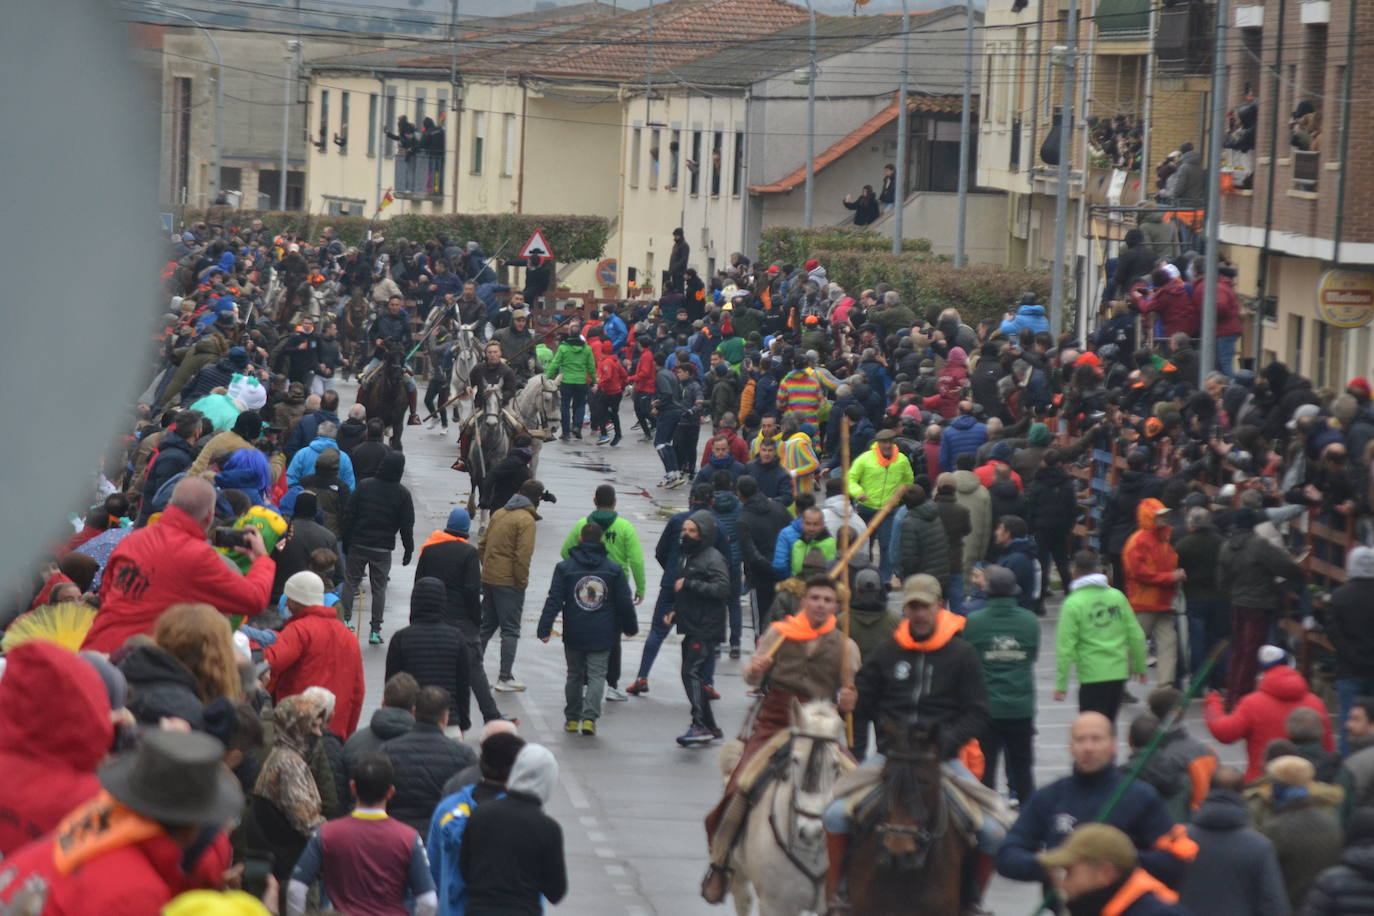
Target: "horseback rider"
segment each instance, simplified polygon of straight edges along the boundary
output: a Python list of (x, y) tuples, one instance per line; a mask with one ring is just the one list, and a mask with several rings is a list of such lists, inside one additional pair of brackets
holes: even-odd
[[(484, 351), (485, 359), (471, 370), (466, 394), (473, 396), (474, 405), (485, 404), (488, 393), (494, 390), (499, 393), (500, 404), (503, 409), (516, 394), (520, 387), (515, 372), (503, 361), (501, 345), (494, 340), (486, 344)], [(459, 461), (453, 466), (459, 471), (467, 469), (465, 459), (474, 427), (480, 412), (476, 407), (464, 423), (460, 435)]]
[[(408, 353), (412, 344), (412, 337), (410, 319), (399, 296), (392, 296), (387, 303), (386, 310), (379, 314), (368, 331), (368, 337), (374, 344), (374, 354), (362, 373), (364, 387), (369, 383), (386, 358), (386, 346), (391, 345), (397, 347), (404, 353)], [(408, 425), (418, 425), (422, 422), (418, 416), (416, 400), (416, 384), (409, 370), (404, 370), (403, 375), (410, 411)]]
[(530, 326), (528, 309), (518, 307), (511, 310), (511, 321), (509, 325), (497, 331), (493, 336), (492, 340), (500, 345), (502, 358), (507, 360), (521, 386), (537, 373), (541, 372), (535, 348), (536, 336)]
[[(855, 711), (858, 721), (880, 723), (887, 719), (902, 723), (915, 721), (938, 726), (939, 756), (957, 775), (976, 782), (967, 762), (982, 761), (976, 738), (986, 727), (988, 712), (986, 687), (975, 649), (959, 636), (966, 619), (941, 607), (941, 590), (936, 577), (920, 574), (909, 577), (903, 585), (903, 622), (895, 629), (892, 639), (872, 650), (854, 680), (859, 695)], [(833, 800), (824, 817), (829, 855), (827, 886), (833, 912), (845, 910), (838, 886), (845, 869), (849, 830), (848, 793)], [(964, 877), (965, 910), (976, 906), (981, 884), (992, 874), (992, 858), (1005, 831), (990, 817), (983, 817), (977, 843), (984, 854), (977, 858), (977, 872)], [(880, 727), (877, 732), (877, 755), (863, 762), (861, 773), (876, 777), (863, 786), (865, 794), (874, 783), (888, 749), (888, 737)]]
[(858, 647), (837, 628), (838, 592), (836, 582), (824, 574), (808, 579), (799, 612), (771, 625), (744, 669), (744, 681), (764, 692), (755, 709), (741, 756), (730, 776), (723, 798), (706, 818), (711, 864), (702, 884), (701, 894), (710, 904), (723, 901), (729, 881), (728, 858), (749, 811), (752, 786), (742, 789), (738, 782), (752, 759), (790, 727), (793, 701), (801, 704), (820, 699), (834, 699), (841, 713), (852, 711), (859, 697), (852, 682), (859, 660)]

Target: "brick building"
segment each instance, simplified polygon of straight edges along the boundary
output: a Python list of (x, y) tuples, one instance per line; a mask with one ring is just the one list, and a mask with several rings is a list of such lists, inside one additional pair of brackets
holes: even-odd
[[(1239, 268), (1238, 292), (1259, 300), (1261, 364), (1277, 357), (1321, 385), (1343, 386), (1347, 378), (1371, 372), (1371, 331), (1367, 323), (1374, 311), (1359, 306), (1366, 298), (1374, 303), (1374, 174), (1367, 168), (1342, 169), (1341, 150), (1347, 144), (1350, 163), (1365, 162), (1374, 151), (1374, 72), (1359, 36), (1374, 36), (1374, 4), (1364, 0), (1272, 0), (1234, 5), (1229, 47), (1229, 103), (1237, 105), (1253, 94), (1257, 112), (1252, 181), (1223, 196), (1221, 249)], [(1338, 308), (1324, 307), (1317, 291), (1324, 273), (1337, 265), (1355, 273), (1345, 287), (1360, 289), (1327, 300)], [(1346, 82), (1349, 50), (1351, 3), (1356, 3), (1353, 81), (1347, 102)], [(1256, 354), (1255, 320), (1246, 325), (1245, 356)], [(1295, 116), (1311, 109), (1305, 124)]]

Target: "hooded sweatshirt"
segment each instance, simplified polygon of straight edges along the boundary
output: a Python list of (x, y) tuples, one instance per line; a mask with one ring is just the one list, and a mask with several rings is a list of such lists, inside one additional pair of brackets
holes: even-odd
[(1122, 551), (1122, 562), (1125, 572), (1127, 597), (1136, 613), (1171, 611), (1177, 584), (1174, 574), (1178, 567), (1178, 556), (1170, 541), (1170, 526), (1160, 523), (1157, 513), (1165, 507), (1158, 499), (1143, 499), (1137, 508), (1137, 529), (1127, 540)]
[[(6, 774), (0, 782), (0, 856), (7, 856), (54, 829), (68, 811), (101, 791), (94, 772), (113, 742), (109, 697), (99, 675), (88, 662), (55, 643), (37, 640), (10, 649), (4, 676), (0, 681), (0, 771)], [(62, 697), (62, 714), (54, 716), (50, 699)]]
[(450, 720), (465, 730), (469, 727), (467, 697), (469, 681), (469, 668), (464, 636), (459, 629), (445, 622), (448, 594), (443, 581), (434, 577), (418, 577), (412, 590), (410, 602), (410, 625), (395, 633), (388, 645), (385, 676), (387, 680), (402, 671), (411, 674), (422, 687), (439, 686), (450, 694)]
[[(320, 454), (327, 449), (339, 450), (337, 440), (331, 437), (316, 436), (309, 444), (294, 455), (287, 469), (287, 482), (289, 486), (299, 486), (303, 478), (312, 475), (315, 471), (316, 462)], [(357, 483), (351, 458), (340, 450), (339, 479), (351, 489), (356, 489)]]
[(387, 452), (376, 477), (366, 479), (351, 493), (345, 514), (341, 537), (346, 549), (353, 545), (379, 550), (393, 551), (398, 533), (407, 557), (414, 551), (413, 529), (414, 521), (414, 509), (410, 491), (400, 483), (405, 469), (405, 455), (401, 452)]
[(344, 743), (343, 751), (346, 769), (351, 773), (363, 756), (379, 751), (383, 743), (407, 733), (414, 727), (415, 719), (409, 710), (383, 706), (374, 711), (367, 727), (358, 730)]
[(1284, 916), (1288, 911), (1282, 876), (1273, 844), (1257, 831), (1250, 828), (1249, 811), (1242, 796), (1234, 791), (1218, 789), (1209, 794), (1193, 816), (1187, 833), (1198, 844), (1198, 854), (1180, 887), (1180, 905), (1191, 913), (1219, 916)]
[(1248, 763), (1245, 778), (1248, 783), (1264, 775), (1264, 752), (1271, 741), (1287, 737), (1286, 723), (1289, 713), (1301, 706), (1320, 713), (1323, 725), (1323, 747), (1329, 751), (1334, 749), (1329, 715), (1324, 703), (1310, 691), (1308, 683), (1301, 673), (1285, 665), (1277, 665), (1263, 674), (1257, 690), (1242, 698), (1229, 715), (1225, 714), (1220, 694), (1212, 693), (1204, 699), (1204, 716), (1208, 729), (1217, 741), (1228, 745), (1243, 738), (1246, 742)]
[(567, 335), (561, 340), (557, 349), (545, 372), (547, 377), (552, 378), (562, 373), (563, 378), (562, 383), (572, 385), (589, 385), (595, 381), (595, 356), (580, 335)]
[(717, 643), (724, 641), (726, 603), (729, 593), (731, 580), (725, 558), (714, 546), (717, 536), (717, 523), (712, 511), (702, 509), (692, 513), (688, 520), (696, 524), (700, 537), (696, 539), (681, 538), (681, 564), (677, 573), (682, 585), (675, 598), (676, 624), (679, 631), (685, 638)]
[(1108, 585), (1105, 575), (1094, 573), (1074, 579), (1069, 586), (1069, 594), (1062, 605), (1056, 631), (1056, 691), (1067, 691), (1069, 670), (1076, 666), (1079, 684), (1088, 684), (1127, 679), (1131, 674), (1143, 674), (1146, 670), (1145, 636), (1124, 594)]
[(602, 542), (610, 559), (620, 565), (628, 576), (633, 578), (635, 598), (640, 598), (645, 594), (646, 584), (643, 550), (636, 530), (631, 522), (620, 516), (613, 510), (598, 510), (575, 522), (564, 541), (561, 551), (561, 559), (567, 559), (573, 549), (580, 541), (581, 531), (587, 522), (596, 522), (603, 530)]
[(608, 557), (606, 546), (600, 543), (578, 543), (555, 568), (537, 630), (537, 636), (542, 639), (550, 636), (554, 620), (561, 614), (563, 619), (563, 639), (566, 649), (585, 652), (607, 652), (614, 648), (621, 634), (632, 636), (637, 632), (637, 622), (626, 574), (620, 565)]

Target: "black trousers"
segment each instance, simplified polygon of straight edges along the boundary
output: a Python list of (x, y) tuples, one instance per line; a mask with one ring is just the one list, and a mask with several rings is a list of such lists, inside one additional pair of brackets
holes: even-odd
[(641, 430), (647, 437), (652, 434), (655, 424), (655, 419), (651, 413), (653, 394), (636, 392), (633, 397), (634, 411)]
[(613, 426), (615, 438), (621, 437), (620, 406), (623, 396), (623, 392), (611, 395), (597, 392), (595, 396), (597, 403), (597, 407), (593, 421), (593, 426), (597, 432), (604, 432), (608, 424)]
[(1035, 538), (1038, 546), (1042, 580), (1042, 598), (1049, 590), (1050, 561), (1052, 559), (1060, 577), (1062, 590), (1066, 593), (1071, 577), (1069, 560), (1071, 531), (1067, 532), (1037, 532)]
[(1033, 718), (1005, 719), (990, 718), (986, 730), (979, 739), (985, 759), (983, 783), (990, 788), (996, 788), (996, 777), (999, 758), (1005, 753), (1006, 781), (1010, 792), (1022, 802), (1028, 801), (1035, 789), (1033, 773), (1033, 742), (1036, 731)]
[(1126, 682), (1125, 680), (1114, 680), (1079, 685), (1079, 713), (1091, 711), (1100, 712), (1115, 724)]
[(709, 663), (713, 658), (716, 644), (689, 637), (683, 640), (682, 647), (681, 678), (691, 707), (692, 725), (714, 731), (717, 727), (711, 708), (711, 701), (705, 692), (706, 678)]

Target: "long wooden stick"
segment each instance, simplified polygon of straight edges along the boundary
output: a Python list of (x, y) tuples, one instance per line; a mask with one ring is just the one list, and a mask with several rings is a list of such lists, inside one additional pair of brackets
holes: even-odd
[[(840, 431), (841, 437), (840, 449), (844, 506), (840, 536), (841, 549), (847, 553), (850, 528), (851, 505), (849, 483), (849, 476), (851, 464), (850, 435), (850, 418), (845, 414), (841, 419)], [(852, 615), (848, 588), (841, 589), (845, 642), (843, 646), (841, 680), (843, 686), (851, 686), (852, 680), (849, 647)], [(845, 724), (847, 743), (851, 748), (855, 744), (853, 711), (845, 713)]]

